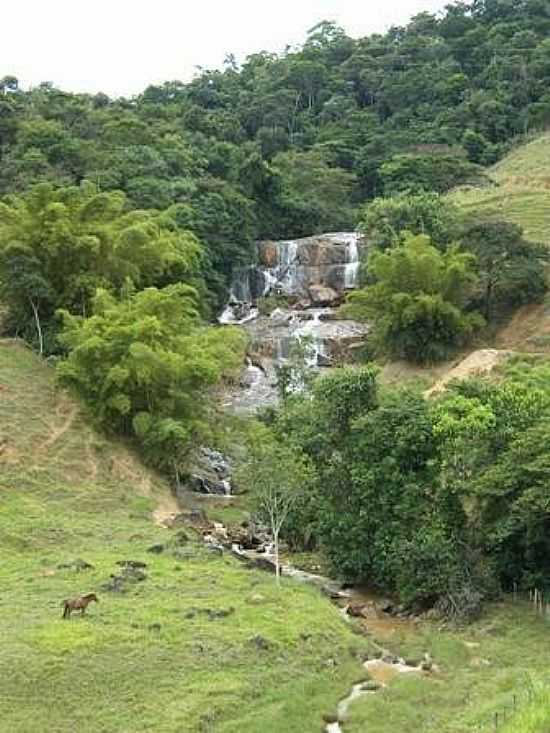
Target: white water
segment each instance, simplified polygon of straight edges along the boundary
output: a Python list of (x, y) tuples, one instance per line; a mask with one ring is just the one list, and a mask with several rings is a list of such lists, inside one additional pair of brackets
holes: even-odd
[[(360, 237), (357, 231), (319, 235), (318, 239), (337, 253), (341, 249), (338, 257), (329, 261), (321, 259), (317, 262), (310, 262), (308, 253), (315, 237), (301, 240), (285, 240), (273, 243), (276, 247), (276, 259), (273, 266), (267, 267), (261, 265), (239, 268), (234, 273), (231, 291), (231, 302), (252, 303), (256, 298), (274, 293), (289, 296), (307, 297), (309, 287), (313, 284), (328, 284), (338, 291), (357, 288), (359, 267), (359, 243)], [(301, 247), (305, 247), (301, 256)]]
[[(420, 665), (417, 667), (407, 665), (402, 658), (395, 662), (386, 662), (380, 659), (374, 659), (372, 660), (367, 660), (363, 665), (368, 672), (373, 681), (377, 682), (377, 676), (387, 681), (392, 678), (400, 674), (405, 674), (414, 672), (418, 673), (422, 671)], [(368, 681), (358, 683), (353, 686), (348, 696), (339, 702), (337, 708), (337, 721), (326, 725), (325, 729), (326, 733), (343, 733), (343, 726), (351, 705), (356, 700), (361, 697), (368, 695), (376, 694), (377, 690), (367, 689), (364, 688)], [(379, 681), (380, 688), (387, 686), (385, 681)]]
[(346, 263), (344, 271), (344, 289), (348, 290), (357, 287), (360, 263), (359, 258), (358, 235), (354, 234), (349, 237), (346, 247)]
[(218, 322), (223, 325), (241, 325), (251, 321), (258, 317), (258, 310), (255, 308), (251, 308), (248, 315), (240, 319), (236, 317), (233, 309), (229, 304), (219, 317)]

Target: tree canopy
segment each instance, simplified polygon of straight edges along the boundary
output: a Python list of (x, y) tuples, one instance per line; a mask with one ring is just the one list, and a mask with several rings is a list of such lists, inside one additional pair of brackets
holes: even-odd
[(369, 259), (369, 277), (373, 282), (350, 294), (346, 312), (356, 318), (372, 322), (374, 330), (373, 336), (379, 348), (389, 351), (393, 356), (403, 357), (412, 361), (433, 361), (441, 358), (471, 335), (483, 322), (478, 313), (469, 313), (464, 309), (469, 291), (476, 280), (474, 267), (476, 259), (469, 253), (463, 252), (455, 245), (442, 252), (435, 248), (426, 235), (405, 235), (403, 244), (388, 250), (374, 253)]

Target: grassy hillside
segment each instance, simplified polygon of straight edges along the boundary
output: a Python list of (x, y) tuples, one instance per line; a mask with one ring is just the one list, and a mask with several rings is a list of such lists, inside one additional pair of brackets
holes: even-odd
[[(313, 589), (288, 581), (280, 594), (269, 575), (244, 569), (238, 562), (214, 555), (192, 540), (178, 547), (175, 532), (154, 525), (153, 512), (171, 509), (166, 485), (143, 468), (127, 449), (98, 436), (88, 425), (73, 403), (54, 388), (52, 371), (21, 345), (0, 341), (0, 639), (0, 730), (12, 733), (82, 731), (125, 732), (246, 731), (318, 731), (322, 713), (332, 709), (358, 673), (358, 663), (349, 651), (366, 645), (343, 624), (337, 610)], [(125, 594), (102, 591), (101, 585), (120, 572), (117, 560), (145, 561), (147, 579), (129, 586)], [(87, 617), (61, 620), (61, 600), (95, 590), (101, 602), (90, 606)], [(82, 559), (94, 566), (83, 573), (60, 566)], [(173, 547), (158, 555), (146, 552), (150, 545), (171, 542)]]
[[(287, 579), (279, 592), (269, 574), (247, 569), (233, 559), (214, 554), (193, 539), (189, 528), (164, 529), (153, 520), (175, 509), (164, 482), (145, 469), (126, 447), (96, 434), (70, 399), (55, 389), (52, 370), (20, 344), (0, 341), (0, 639), (0, 729), (1, 733), (64, 732), (149, 733), (319, 733), (323, 714), (331, 714), (354, 682), (366, 675), (359, 660), (373, 649), (369, 638), (343, 622), (338, 609), (314, 589)], [(416, 659), (428, 651), (440, 668), (434, 675), (399, 678), (378, 694), (354, 702), (343, 733), (402, 731), (413, 727), (426, 733), (466, 733), (479, 723), (489, 721), (492, 711), (524, 687), (527, 673), (539, 678), (545, 669), (548, 622), (534, 617), (527, 605), (506, 603), (492, 608), (480, 622), (461, 631), (443, 630), (427, 622), (419, 625), (386, 619), (378, 626), (367, 620), (365, 629), (391, 650)], [(145, 561), (146, 580), (128, 585), (124, 594), (101, 590), (112, 574), (121, 574), (120, 560)], [(101, 603), (90, 606), (87, 616), (61, 620), (61, 600), (94, 590)], [(94, 566), (79, 573), (72, 564), (78, 558)], [(160, 555), (146, 551), (159, 542), (166, 547)]]
[(466, 211), (472, 213), (477, 212), (510, 220), (524, 227), (527, 238), (550, 245), (550, 134), (546, 134), (519, 147), (491, 169), (488, 174), (492, 184), (482, 188), (471, 187), (458, 190), (451, 195), (452, 199)]
[[(468, 214), (478, 213), (489, 217), (493, 216), (516, 223), (523, 228), (528, 239), (550, 245), (550, 133), (541, 136), (517, 148), (487, 172), (493, 185), (459, 189), (449, 196)], [(550, 353), (550, 296), (542, 303), (529, 305), (519, 308), (509, 323), (497, 333), (495, 340), (488, 345), (501, 349), (510, 349), (531, 352)]]

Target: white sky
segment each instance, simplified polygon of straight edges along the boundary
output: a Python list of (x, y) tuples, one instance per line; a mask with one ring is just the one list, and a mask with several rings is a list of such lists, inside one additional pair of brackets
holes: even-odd
[(17, 76), (25, 88), (48, 80), (64, 90), (95, 92), (102, 91), (113, 96), (139, 94), (148, 84), (177, 79), (190, 80), (197, 66), (208, 68), (220, 67), (227, 53), (232, 52), (240, 62), (249, 54), (263, 50), (280, 51), (286, 46), (302, 43), (307, 31), (321, 20), (335, 20), (353, 37), (386, 30), (390, 25), (406, 23), (417, 12), (441, 10), (450, 0), (268, 0), (86, 0), (2, 0), (8, 7), (4, 8), (0, 46), (0, 78), (8, 73)]

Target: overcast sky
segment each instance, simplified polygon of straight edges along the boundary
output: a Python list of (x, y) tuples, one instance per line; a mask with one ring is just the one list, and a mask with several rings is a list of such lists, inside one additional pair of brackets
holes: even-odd
[(233, 52), (240, 62), (249, 54), (263, 50), (277, 51), (302, 42), (308, 29), (323, 19), (339, 22), (353, 38), (383, 30), (394, 24), (404, 24), (413, 15), (422, 11), (439, 11), (449, 0), (268, 0), (87, 0), (11, 0), (3, 15), (0, 49), (0, 78), (8, 73), (17, 76), (24, 87), (51, 80), (57, 87), (72, 91), (103, 92), (113, 96), (139, 94), (148, 84), (177, 79), (190, 80), (197, 66), (209, 68), (219, 67), (228, 53)]

